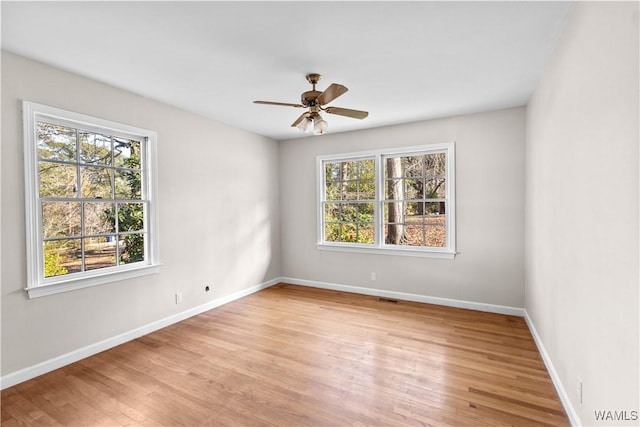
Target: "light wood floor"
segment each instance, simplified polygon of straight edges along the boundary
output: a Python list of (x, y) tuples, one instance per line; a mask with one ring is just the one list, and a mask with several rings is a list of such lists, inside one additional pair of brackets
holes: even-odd
[(227, 425), (240, 426), (269, 425), (284, 426), (391, 426), (568, 425), (567, 419), (523, 318), (407, 302), (391, 303), (366, 296), (281, 284), (13, 387), (2, 391), (2, 425), (133, 426), (160, 425), (183, 426)]

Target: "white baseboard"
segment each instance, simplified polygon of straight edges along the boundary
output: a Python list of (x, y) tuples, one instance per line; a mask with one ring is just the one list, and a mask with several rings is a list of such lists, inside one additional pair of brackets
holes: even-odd
[(537, 331), (527, 311), (525, 309), (524, 314), (525, 320), (529, 328), (540, 353), (549, 374), (559, 396), (561, 402), (566, 412), (572, 426), (581, 426), (582, 424), (580, 419), (572, 404), (556, 370), (550, 357), (545, 348), (540, 336)]
[(394, 299), (425, 303), (445, 306), (475, 310), (524, 317), (524, 309), (522, 308), (467, 301), (399, 292), (353, 286), (285, 277), (280, 277), (281, 282), (318, 288), (348, 292)]
[(211, 301), (204, 304), (173, 315), (118, 335), (37, 364), (8, 374), (0, 378), (0, 390), (7, 388), (93, 355), (181, 321), (207, 311), (223, 305), (279, 283), (282, 279), (276, 278), (257, 285)]

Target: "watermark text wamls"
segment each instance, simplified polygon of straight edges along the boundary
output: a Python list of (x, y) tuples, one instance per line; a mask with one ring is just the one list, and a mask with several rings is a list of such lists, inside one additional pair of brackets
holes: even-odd
[(636, 410), (595, 410), (594, 413), (595, 419), (598, 421), (635, 421), (639, 419), (639, 412)]

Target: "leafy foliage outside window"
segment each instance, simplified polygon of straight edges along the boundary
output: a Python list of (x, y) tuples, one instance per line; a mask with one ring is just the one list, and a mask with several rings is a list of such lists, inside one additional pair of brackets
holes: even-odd
[(335, 242), (347, 242), (369, 244), (375, 243), (374, 215), (375, 187), (374, 176), (374, 160), (370, 159), (325, 163), (325, 193), (324, 210), (325, 240)]
[(52, 242), (46, 242), (45, 245), (44, 270), (45, 277), (49, 277), (53, 276), (64, 275), (68, 273), (68, 271), (62, 264), (63, 260), (61, 256), (59, 251)]
[(144, 141), (120, 137), (38, 120), (36, 130), (38, 157), (39, 200), (42, 219), (42, 236), (44, 256), (44, 277), (58, 276), (138, 262), (145, 260), (145, 202), (142, 198), (142, 181), (141, 158)]

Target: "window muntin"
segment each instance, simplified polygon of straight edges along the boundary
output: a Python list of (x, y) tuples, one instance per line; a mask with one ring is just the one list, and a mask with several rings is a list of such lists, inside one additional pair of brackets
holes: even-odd
[(454, 162), (454, 145), (450, 143), (401, 149), (318, 157), (319, 181), (319, 212), (318, 243), (320, 248), (342, 250), (369, 250), (395, 253), (410, 252), (448, 254), (455, 255)]
[(24, 102), (25, 134), (25, 158), (27, 190), (27, 235), (29, 284), (26, 289), (37, 296), (102, 283), (148, 273), (130, 272), (157, 266), (156, 222), (153, 210), (154, 188), (152, 169), (154, 164), (153, 147), (156, 135), (152, 132), (32, 103)]

